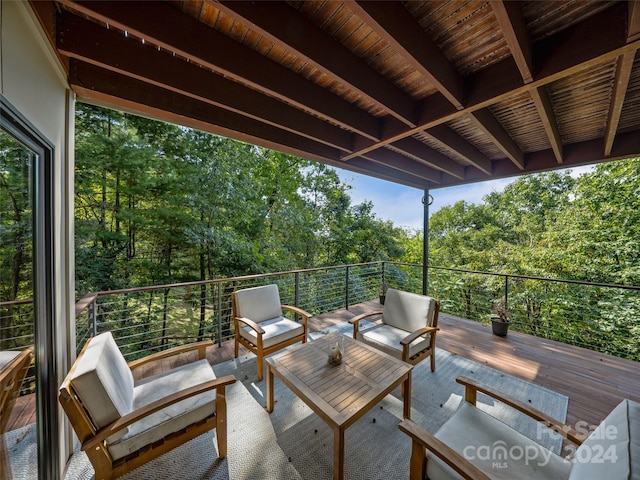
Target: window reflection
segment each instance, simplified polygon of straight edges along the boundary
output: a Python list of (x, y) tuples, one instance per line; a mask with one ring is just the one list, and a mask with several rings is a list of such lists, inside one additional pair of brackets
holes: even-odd
[(34, 345), (33, 220), (32, 171), (35, 158), (34, 153), (12, 137), (0, 130), (0, 437), (0, 478), (37, 478), (36, 415), (36, 387), (35, 370), (32, 354)]

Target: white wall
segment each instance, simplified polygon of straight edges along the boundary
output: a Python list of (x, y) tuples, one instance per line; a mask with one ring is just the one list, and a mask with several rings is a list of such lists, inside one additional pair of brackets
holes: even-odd
[[(73, 193), (73, 119), (74, 105), (73, 94), (68, 88), (66, 77), (41, 29), (39, 24), (28, 3), (23, 0), (0, 0), (1, 21), (0, 68), (0, 93), (43, 135), (54, 145), (53, 173), (54, 177), (54, 241), (56, 310), (54, 314), (55, 330), (58, 335), (57, 354), (59, 384), (68, 368), (71, 354), (67, 345), (75, 345), (75, 339), (73, 335), (74, 315)], [(63, 412), (59, 408), (58, 415), (61, 429), (59, 443), (62, 447), (60, 465), (64, 465), (69, 454), (70, 438)]]

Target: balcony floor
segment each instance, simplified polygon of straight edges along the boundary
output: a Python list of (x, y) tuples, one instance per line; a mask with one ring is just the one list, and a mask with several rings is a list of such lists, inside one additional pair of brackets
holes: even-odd
[[(437, 347), (563, 394), (569, 397), (569, 402), (566, 422), (573, 426), (580, 420), (596, 426), (622, 399), (627, 398), (640, 402), (640, 365), (635, 362), (581, 348), (512, 331), (505, 338), (492, 335), (490, 326), (441, 313), (439, 324), (441, 329), (438, 334)], [(349, 310), (343, 309), (314, 317), (310, 320), (310, 331), (317, 331), (347, 321), (357, 314), (379, 310), (381, 306), (376, 300), (352, 306)], [(11, 430), (35, 421), (33, 396), (21, 398), (15, 408), (9, 426)], [(212, 365), (233, 359), (233, 340), (225, 342), (222, 346), (210, 348), (206, 355)], [(189, 356), (137, 372), (135, 377), (142, 377), (190, 360)]]

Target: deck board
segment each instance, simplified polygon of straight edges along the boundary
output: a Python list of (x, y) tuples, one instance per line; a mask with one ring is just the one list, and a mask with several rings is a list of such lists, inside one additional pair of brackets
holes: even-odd
[[(596, 426), (622, 399), (627, 398), (640, 402), (640, 363), (524, 334), (511, 330), (506, 338), (491, 334), (491, 326), (441, 313), (439, 322), (440, 330), (437, 339), (437, 347), (550, 389), (570, 397), (566, 422), (574, 427), (579, 420)], [(376, 300), (352, 306), (349, 310), (343, 309), (310, 318), (309, 327), (311, 331), (318, 331), (347, 321), (355, 315), (382, 309)], [(35, 407), (34, 396), (19, 398), (8, 427), (14, 429), (33, 422), (35, 418)], [(233, 359), (233, 339), (220, 346), (208, 349), (207, 358), (212, 365)], [(143, 377), (157, 370), (152, 366), (136, 372), (135, 378)], [(189, 357), (170, 363), (175, 366), (181, 361), (185, 363)], [(242, 345), (240, 355), (245, 355), (249, 353)]]

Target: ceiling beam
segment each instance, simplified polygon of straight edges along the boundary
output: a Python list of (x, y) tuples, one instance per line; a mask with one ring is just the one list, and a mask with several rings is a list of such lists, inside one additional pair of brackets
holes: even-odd
[[(300, 157), (318, 160), (339, 160), (340, 154), (338, 150), (255, 120), (211, 105), (160, 87), (95, 66), (72, 58), (70, 62), (69, 80), (73, 88), (89, 99), (93, 98), (93, 91), (112, 97), (120, 96), (127, 102), (126, 106), (137, 105), (139, 114), (148, 115), (149, 109), (169, 112), (173, 122), (190, 126), (189, 119), (193, 119), (207, 126), (207, 131), (278, 150), (293, 152)], [(116, 103), (110, 108), (116, 108), (120, 105)]]
[(442, 173), (441, 172), (426, 165), (417, 162), (402, 155), (392, 151), (386, 148), (382, 148), (368, 153), (364, 158), (371, 160), (375, 162), (386, 166), (423, 179), (430, 182), (439, 183), (441, 182)]
[(618, 58), (616, 68), (614, 85), (609, 108), (609, 114), (605, 131), (605, 138), (604, 155), (609, 156), (612, 150), (628, 86), (635, 57), (635, 52), (629, 52)]
[(628, 23), (627, 38), (629, 42), (634, 41), (640, 39), (640, 3), (636, 0), (628, 0)]
[(523, 84), (520, 74), (514, 71), (512, 58), (508, 58), (490, 66), (467, 78), (467, 101), (464, 110), (458, 111), (438, 93), (424, 99), (419, 111), (423, 113), (416, 128), (385, 133), (380, 141), (376, 142), (367, 140), (357, 141), (353, 153), (346, 155), (345, 159), (351, 158), (441, 124), (455, 120), (474, 112), (533, 90), (574, 74), (578, 72), (614, 59), (628, 52), (635, 52), (640, 46), (640, 39), (630, 43), (626, 42), (626, 5), (617, 3), (580, 23), (532, 44), (534, 57), (537, 66), (535, 79), (530, 84)]
[(413, 68), (435, 85), (439, 92), (459, 110), (464, 107), (464, 79), (432, 40), (414, 19), (401, 2), (393, 1), (352, 1), (347, 4), (351, 10), (373, 28), (376, 33), (387, 42), (406, 59)]
[(544, 127), (548, 139), (557, 161), (559, 164), (563, 162), (563, 149), (562, 142), (555, 114), (553, 110), (551, 99), (545, 86), (532, 89), (530, 93)]
[(340, 43), (284, 2), (267, 1), (249, 2), (244, 0), (234, 1), (222, 0), (211, 4), (223, 11), (240, 19), (248, 27), (302, 58), (310, 64), (334, 77), (369, 100), (385, 109), (388, 113), (411, 127), (416, 125), (416, 114), (412, 99), (363, 60), (356, 56)]
[(491, 0), (490, 3), (495, 14), (508, 46), (525, 84), (533, 81), (534, 70), (533, 59), (533, 52), (527, 27), (522, 16), (522, 11), (520, 2), (511, 0), (507, 1), (501, 0)]
[(524, 154), (507, 132), (499, 123), (488, 109), (482, 109), (470, 113), (469, 117), (476, 126), (483, 131), (484, 134), (491, 139), (494, 144), (519, 168), (522, 170), (524, 169)]
[(352, 134), (282, 102), (213, 73), (149, 45), (142, 44), (139, 40), (125, 36), (117, 30), (105, 28), (96, 23), (81, 18), (68, 12), (61, 12), (57, 24), (57, 42), (58, 50), (69, 56), (101, 67), (193, 98), (303, 136), (347, 152), (351, 151), (353, 144)]
[[(315, 115), (323, 119), (373, 140), (380, 139), (380, 121), (363, 110), (288, 69), (224, 35), (182, 12), (167, 2), (157, 1), (127, 2), (59, 0), (61, 4), (84, 15), (143, 39), (147, 42), (188, 59), (192, 63), (198, 64)], [(149, 11), (153, 11), (153, 17), (148, 16)], [(188, 36), (179, 32), (189, 32)], [(209, 47), (216, 44), (216, 48)]]
[(379, 161), (375, 161), (362, 157), (358, 157), (343, 163), (342, 168), (346, 168), (350, 170), (365, 173), (366, 175), (403, 184), (412, 187), (417, 188), (422, 190), (433, 183), (421, 178), (419, 178), (388, 166)]
[[(617, 136), (615, 145), (609, 158), (602, 156), (604, 139), (602, 138), (566, 145), (564, 149), (564, 158), (563, 167), (575, 167), (583, 165), (589, 165), (600, 162), (628, 158), (636, 155), (640, 148), (640, 129), (630, 132), (622, 133)], [(525, 169), (521, 170), (508, 159), (494, 160), (494, 167), (493, 178), (505, 178), (519, 176), (523, 174), (558, 169), (555, 153), (550, 149), (534, 152), (525, 154)], [(464, 180), (448, 178), (441, 183), (432, 187), (432, 189), (462, 185), (484, 180), (479, 171), (466, 175)]]
[(467, 160), (473, 166), (485, 174), (489, 176), (492, 172), (491, 160), (483, 154), (474, 146), (463, 138), (455, 131), (446, 125), (442, 124), (421, 132), (427, 135), (435, 141), (455, 152)]
[(443, 154), (432, 148), (420, 141), (411, 137), (407, 137), (391, 144), (388, 146), (400, 151), (420, 163), (449, 174), (457, 178), (464, 178), (464, 167)]

